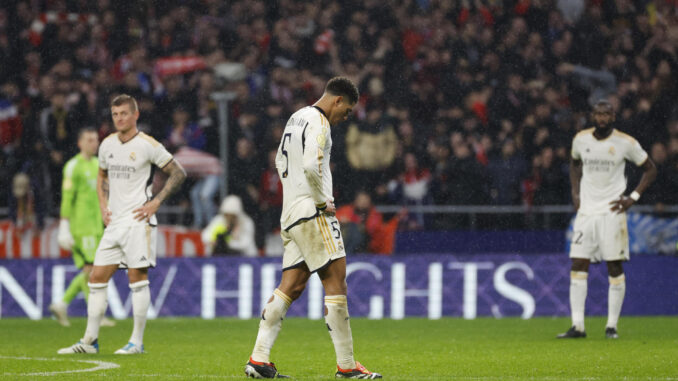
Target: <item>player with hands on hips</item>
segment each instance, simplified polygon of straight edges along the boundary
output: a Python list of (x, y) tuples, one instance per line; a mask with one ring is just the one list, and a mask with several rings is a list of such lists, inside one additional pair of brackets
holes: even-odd
[[(569, 256), (572, 260), (570, 284), (570, 300), (572, 327), (557, 338), (586, 338), (584, 322), (589, 263), (606, 261), (609, 278), (608, 303), (608, 317), (606, 325), (605, 336), (612, 339), (618, 338), (617, 326), (625, 293), (626, 283), (622, 263), (630, 259), (626, 211), (633, 205), (656, 178), (657, 170), (646, 152), (634, 138), (614, 128), (615, 115), (611, 104), (604, 100), (596, 102), (592, 112), (593, 128), (582, 130), (573, 139), (571, 155), (570, 176), (573, 203), (577, 213), (575, 218)], [(623, 195), (627, 185), (624, 173), (626, 160), (644, 169), (643, 174), (635, 190), (628, 196)]]
[[(111, 114), (117, 132), (110, 135), (103, 141), (99, 149), (99, 164), (96, 189), (102, 218), (106, 228), (96, 250), (92, 272), (89, 281), (90, 290), (87, 325), (84, 336), (72, 346), (58, 350), (58, 354), (89, 353), (99, 353), (98, 335), (101, 321), (107, 307), (107, 291), (108, 281), (119, 268), (127, 268), (134, 316), (133, 332), (127, 343), (114, 354), (138, 354), (144, 352), (143, 338), (150, 301), (148, 269), (156, 265), (157, 221), (155, 215), (159, 205), (177, 190), (186, 177), (185, 171), (166, 149), (153, 138), (138, 130), (137, 125), (139, 114), (137, 102), (132, 96), (120, 95), (111, 101)], [(169, 176), (159, 194), (152, 194), (152, 165), (159, 168)]]

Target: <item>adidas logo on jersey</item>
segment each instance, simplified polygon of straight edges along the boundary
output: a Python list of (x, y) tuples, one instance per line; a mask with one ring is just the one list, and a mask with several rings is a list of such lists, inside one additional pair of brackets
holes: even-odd
[(112, 159), (113, 158), (113, 154), (109, 154), (109, 157), (107, 158)]
[(140, 259), (140, 261), (147, 261), (147, 260), (145, 256), (142, 256)]

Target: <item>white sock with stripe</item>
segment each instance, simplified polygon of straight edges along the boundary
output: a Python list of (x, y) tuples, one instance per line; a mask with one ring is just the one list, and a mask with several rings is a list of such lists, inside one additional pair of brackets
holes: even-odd
[(131, 283), (129, 286), (131, 290), (134, 321), (134, 326), (132, 334), (129, 341), (137, 346), (141, 346), (143, 343), (143, 338), (148, 311), (151, 299), (149, 284), (150, 284), (149, 280), (144, 280), (139, 282)]
[(88, 283), (89, 289), (89, 294), (87, 306), (87, 313), (88, 315), (86, 331), (82, 341), (87, 344), (90, 344), (98, 338), (101, 321), (105, 313), (107, 306), (107, 283)]
[(585, 331), (584, 321), (585, 311), (585, 304), (587, 293), (587, 283), (588, 273), (579, 271), (571, 271), (570, 296), (571, 313), (573, 326), (575, 326), (578, 331)]
[(270, 362), (270, 352), (281, 329), (283, 320), (293, 300), (278, 289), (275, 289), (272, 295), (262, 312), (258, 333), (254, 348), (251, 357), (254, 361), (267, 363)]
[(333, 295), (331, 296), (325, 296), (325, 321), (335, 348), (337, 360), (337, 365), (341, 368), (346, 370), (357, 368), (353, 354), (353, 344), (346, 295)]
[(616, 277), (609, 277), (608, 309), (608, 318), (606, 326), (616, 329), (625, 295), (625, 275), (623, 274)]

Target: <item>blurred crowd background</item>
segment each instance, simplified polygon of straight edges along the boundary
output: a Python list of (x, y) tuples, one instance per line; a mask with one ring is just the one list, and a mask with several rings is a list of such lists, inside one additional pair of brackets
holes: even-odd
[[(218, 180), (221, 175), (217, 108), (209, 94), (223, 90), (235, 92), (236, 98), (230, 105), (229, 192), (241, 198), (243, 211), (255, 221), (258, 247), (263, 247), (265, 235), (277, 229), (283, 194), (273, 160), (287, 118), (297, 109), (315, 102), (328, 79), (341, 74), (358, 83), (361, 94), (352, 119), (333, 128), (332, 163), (337, 206), (346, 206), (341, 219), (371, 233), (399, 229), (463, 229), (468, 221), (443, 215), (435, 218), (403, 210), (390, 219), (373, 209), (375, 205), (569, 205), (568, 161), (572, 137), (588, 126), (591, 103), (606, 97), (616, 108), (617, 128), (637, 138), (659, 168), (658, 180), (639, 201), (662, 211), (663, 205), (678, 205), (678, 3), (674, 0), (410, 0), (314, 1), (208, 0), (115, 2), (110, 0), (3, 0), (0, 11), (0, 142), (0, 204), (14, 220), (42, 226), (45, 217), (58, 216), (62, 167), (77, 151), (76, 139), (79, 128), (94, 127), (102, 139), (113, 131), (108, 102), (120, 92), (135, 96), (140, 106), (139, 128), (163, 143), (187, 169), (190, 179), (169, 204), (187, 210), (164, 222), (202, 229), (219, 210)], [(525, 227), (524, 218), (489, 218), (483, 223), (486, 228)], [(372, 250), (377, 243), (357, 242), (358, 250)], [(630, 184), (634, 187), (640, 174), (629, 169)], [(242, 74), (233, 76), (234, 62)]]

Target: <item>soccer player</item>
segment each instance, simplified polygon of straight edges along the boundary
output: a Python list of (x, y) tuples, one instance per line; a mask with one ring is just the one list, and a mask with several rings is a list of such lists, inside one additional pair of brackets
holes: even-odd
[[(629, 260), (629, 245), (627, 229), (626, 210), (634, 204), (656, 177), (656, 167), (638, 142), (630, 136), (614, 129), (615, 114), (610, 103), (604, 100), (596, 103), (593, 108), (592, 117), (595, 127), (583, 130), (576, 135), (572, 143), (570, 174), (572, 197), (577, 214), (574, 223), (574, 232), (571, 243), (570, 256), (572, 260), (570, 290), (570, 301), (572, 320), (572, 327), (557, 338), (586, 338), (584, 322), (588, 272), (590, 262), (606, 261), (609, 276), (608, 317), (605, 332), (606, 338), (618, 339), (617, 325), (625, 293), (625, 277), (621, 262)], [(637, 187), (628, 197), (623, 195), (626, 188), (626, 179), (624, 173), (626, 159), (643, 168), (644, 172)]]
[(271, 349), (281, 329), (283, 319), (292, 302), (301, 295), (312, 273), (317, 272), (325, 290), (325, 321), (335, 348), (338, 370), (335, 377), (370, 379), (381, 378), (380, 374), (369, 371), (354, 359), (352, 336), (347, 305), (346, 266), (345, 252), (332, 194), (332, 177), (330, 172), (331, 126), (347, 119), (358, 98), (358, 89), (348, 78), (336, 77), (327, 82), (323, 96), (312, 106), (304, 107), (293, 114), (287, 122), (277, 153), (275, 162), (283, 187), (283, 206), (281, 218), (281, 234), (284, 246), (282, 280), (262, 311), (258, 333), (252, 354), (245, 368), (246, 375), (253, 378), (288, 378), (279, 373), (269, 358)]
[[(61, 216), (58, 233), (58, 243), (61, 248), (71, 252), (76, 267), (82, 271), (71, 281), (65, 292), (62, 300), (53, 303), (48, 307), (62, 326), (70, 326), (67, 315), (67, 307), (80, 291), (88, 298), (89, 290), (87, 285), (93, 262), (96, 249), (103, 232), (103, 224), (96, 191), (96, 178), (98, 171), (98, 162), (96, 154), (99, 143), (97, 133), (94, 129), (88, 128), (79, 131), (77, 144), (80, 152), (66, 163), (63, 170), (61, 210)], [(116, 323), (105, 318), (101, 321), (103, 326), (111, 326)]]
[[(134, 327), (129, 343), (114, 353), (119, 354), (138, 354), (144, 351), (143, 336), (150, 299), (148, 268), (155, 266), (156, 256), (157, 221), (155, 215), (160, 205), (186, 178), (185, 172), (172, 156), (160, 143), (137, 129), (139, 113), (136, 100), (129, 95), (118, 95), (111, 103), (112, 118), (117, 132), (110, 135), (102, 142), (99, 151), (99, 168), (97, 180), (97, 191), (101, 213), (106, 227), (96, 252), (92, 271), (89, 282), (90, 293), (89, 298), (87, 327), (83, 338), (73, 345), (59, 350), (58, 354), (87, 353), (99, 353), (98, 336), (101, 320), (107, 307), (107, 283), (119, 267), (128, 269), (134, 317)], [(163, 189), (156, 195), (151, 195), (153, 164), (169, 175)]]

